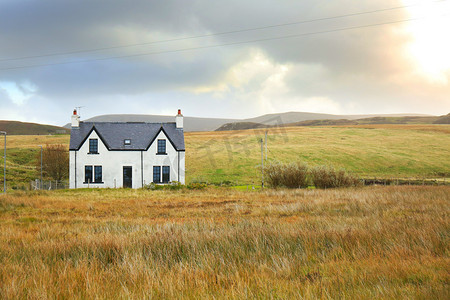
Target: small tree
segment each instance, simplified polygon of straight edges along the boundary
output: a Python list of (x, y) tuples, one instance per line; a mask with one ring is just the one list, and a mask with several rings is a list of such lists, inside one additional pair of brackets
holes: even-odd
[[(53, 180), (60, 181), (68, 178), (69, 170), (69, 157), (68, 152), (65, 145), (59, 144), (54, 144), (48, 145), (48, 144), (43, 148), (42, 159), (42, 165), (43, 173), (47, 176), (52, 178)], [(40, 172), (41, 157), (40, 159), (40, 152), (38, 155), (38, 169)]]

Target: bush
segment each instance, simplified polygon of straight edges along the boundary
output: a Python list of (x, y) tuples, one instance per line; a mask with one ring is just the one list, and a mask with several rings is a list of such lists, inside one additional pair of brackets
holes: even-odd
[(282, 179), (283, 185), (289, 188), (297, 188), (302, 187), (300, 188), (308, 187), (307, 177), (308, 173), (308, 167), (306, 164), (299, 162), (293, 162), (286, 165), (285, 166), (284, 172), (282, 172)]
[(153, 183), (153, 182), (144, 186), (144, 189), (155, 190), (179, 190), (183, 188), (183, 186), (180, 182), (174, 181), (167, 184), (162, 185)]
[(153, 190), (162, 190), (163, 188), (163, 186), (162, 185), (158, 185), (152, 182), (153, 183), (147, 184), (144, 186), (144, 189)]
[(308, 173), (308, 166), (301, 162), (295, 162), (284, 164), (277, 162), (273, 162), (264, 167), (264, 173), (266, 182), (271, 186), (275, 188), (282, 186), (289, 188), (307, 187), (308, 185), (307, 177)]
[(282, 186), (282, 178), (281, 174), (283, 170), (283, 166), (281, 163), (277, 162), (274, 162), (270, 163), (264, 167), (264, 176), (265, 180), (271, 187), (276, 188)]
[(173, 181), (171, 182), (167, 185), (165, 185), (165, 189), (172, 190), (179, 190), (183, 188), (183, 186), (180, 182), (176, 181)]
[(345, 187), (356, 186), (360, 185), (359, 179), (355, 176), (349, 173), (343, 169), (337, 170), (333, 167), (329, 166), (319, 166), (311, 169), (311, 174), (312, 180), (316, 188), (328, 188)]
[(206, 183), (194, 182), (189, 184), (186, 187), (190, 190), (201, 190), (207, 187), (207, 184)]

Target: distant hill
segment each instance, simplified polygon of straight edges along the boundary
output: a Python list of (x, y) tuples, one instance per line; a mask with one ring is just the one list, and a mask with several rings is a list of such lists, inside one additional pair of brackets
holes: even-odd
[(429, 115), (411, 114), (383, 114), (361, 115), (343, 115), (323, 114), (319, 113), (297, 112), (287, 112), (285, 113), (267, 114), (259, 117), (246, 119), (244, 120), (239, 120), (239, 122), (250, 122), (264, 124), (269, 125), (273, 125), (290, 124), (304, 121), (317, 120), (343, 120), (341, 119), (352, 120), (361, 119), (365, 118), (382, 117), (390, 118), (411, 116), (414, 117), (425, 117)]
[(359, 123), (353, 120), (342, 119), (334, 120), (326, 119), (324, 120), (309, 120), (293, 123), (280, 124), (272, 125), (268, 125), (259, 123), (245, 122), (239, 122), (229, 123), (225, 124), (216, 130), (217, 131), (237, 130), (254, 129), (260, 128), (283, 127), (306, 126), (318, 126), (341, 125), (358, 125)]
[(266, 128), (271, 125), (259, 124), (261, 123), (247, 122), (234, 122), (232, 123), (227, 123), (215, 130), (218, 131), (222, 131), (237, 130), (241, 130), (259, 128)]
[(66, 134), (70, 133), (70, 129), (65, 128), (56, 126), (39, 124), (35, 123), (30, 123), (15, 121), (0, 120), (0, 131), (6, 131), (8, 135), (37, 135), (60, 134)]
[(431, 116), (424, 116), (426, 117), (418, 116), (406, 116), (402, 117), (377, 117), (358, 119), (358, 123), (363, 125), (366, 124), (432, 124), (439, 117)]
[[(278, 124), (266, 124), (250, 122), (237, 122), (225, 124), (216, 130), (218, 131), (233, 130), (239, 130), (261, 128), (269, 128), (275, 126), (283, 126), (287, 127), (296, 126), (319, 126), (342, 125), (358, 125), (381, 124), (450, 124), (450, 114), (449, 115), (440, 117), (430, 116), (396, 116), (384, 117), (380, 116), (376, 117), (353, 119), (329, 119), (307, 120), (298, 122), (288, 123), (279, 122)], [(441, 123), (435, 123), (439, 121)], [(448, 121), (449, 123), (443, 123)]]
[(450, 113), (444, 116), (439, 117), (438, 119), (433, 122), (433, 124), (450, 124)]
[[(104, 115), (98, 116), (88, 119), (81, 121), (92, 122), (147, 122), (151, 123), (170, 122), (175, 122), (175, 116), (148, 115), (130, 114), (112, 114), (110, 115)], [(184, 130), (188, 132), (197, 131), (213, 131), (224, 124), (239, 121), (238, 119), (224, 119), (208, 118), (188, 117), (184, 117)], [(70, 128), (70, 122), (63, 127)]]
[[(317, 120), (352, 120), (364, 118), (380, 117), (393, 118), (409, 116), (416, 117), (431, 117), (426, 115), (412, 114), (400, 114), (356, 115), (338, 115), (314, 113), (302, 112), (288, 112), (284, 113), (267, 114), (259, 117), (244, 119), (230, 119), (208, 118), (191, 117), (187, 116), (184, 117), (184, 128), (186, 132), (197, 131), (232, 130), (265, 127), (268, 125), (282, 126), (286, 124), (299, 123), (299, 122)], [(149, 115), (129, 114), (112, 114), (110, 115), (103, 115), (84, 120), (82, 121), (95, 122), (174, 122), (174, 116)], [(70, 129), (70, 122), (63, 127)], [(334, 122), (328, 121), (329, 125), (333, 125)], [(343, 121), (336, 121), (342, 124)], [(225, 125), (227, 124), (236, 124), (234, 125)]]

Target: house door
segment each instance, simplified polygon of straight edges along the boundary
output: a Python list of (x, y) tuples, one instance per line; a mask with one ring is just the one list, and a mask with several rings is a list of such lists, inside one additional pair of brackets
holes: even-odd
[(123, 187), (126, 188), (132, 188), (132, 167), (128, 166), (124, 166), (123, 169)]

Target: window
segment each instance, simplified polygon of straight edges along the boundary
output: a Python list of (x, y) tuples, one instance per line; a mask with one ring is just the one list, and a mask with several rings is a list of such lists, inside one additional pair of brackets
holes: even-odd
[(131, 145), (131, 139), (125, 139), (124, 141), (124, 145)]
[(98, 154), (98, 139), (89, 139), (89, 153), (92, 154)]
[(154, 166), (153, 169), (153, 182), (156, 183), (160, 183), (161, 173), (161, 167), (159, 166)]
[(163, 166), (162, 169), (162, 182), (164, 183), (168, 183), (170, 180), (170, 167), (168, 166)]
[(160, 154), (166, 154), (166, 140), (158, 140), (158, 149), (157, 153)]
[(85, 183), (92, 183), (93, 181), (93, 170), (92, 166), (85, 166)]
[(85, 166), (85, 182), (83, 183), (103, 183), (102, 180), (102, 166), (94, 166), (96, 167), (90, 166)]
[(94, 169), (94, 179), (95, 183), (102, 183), (102, 166), (95, 166)]

